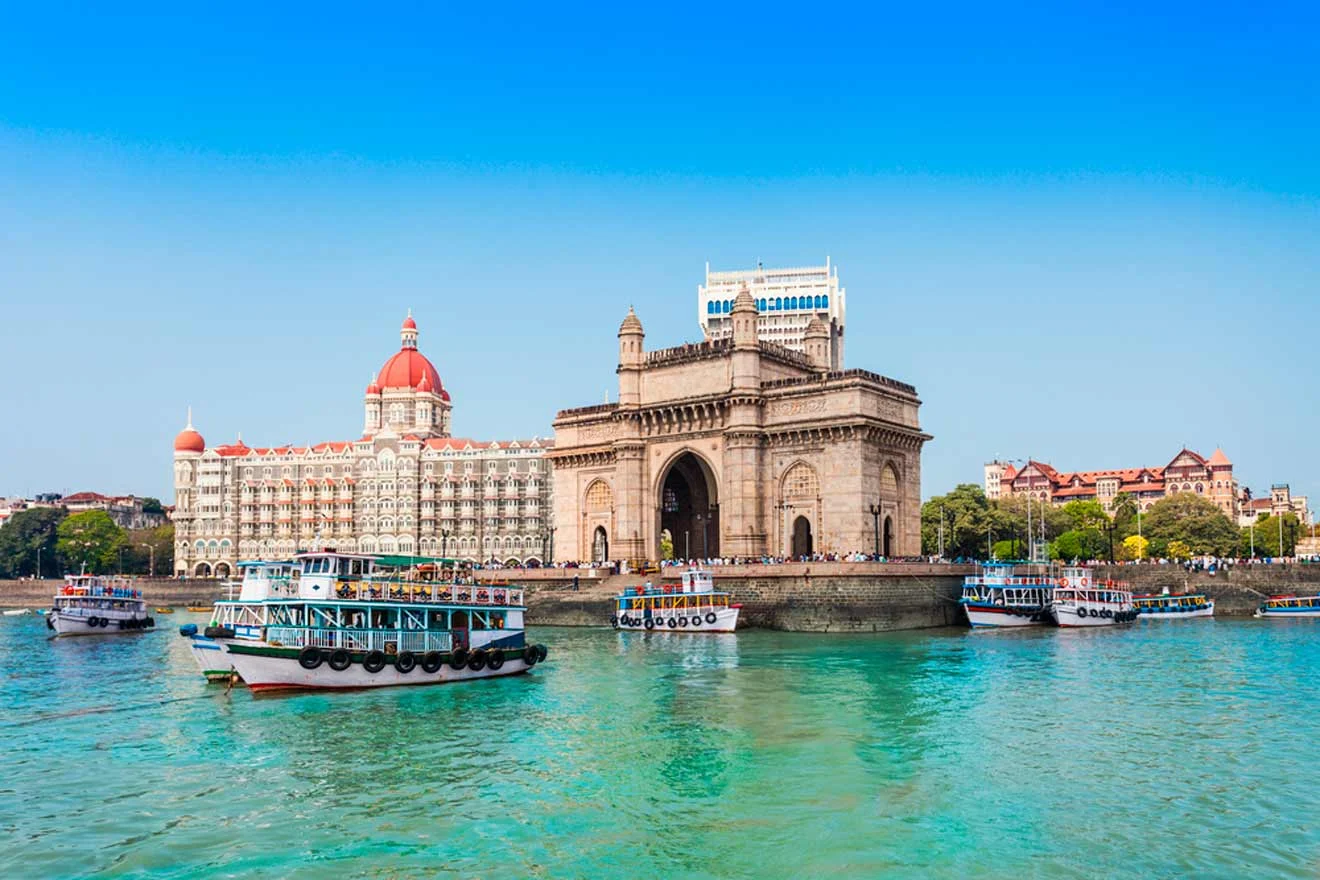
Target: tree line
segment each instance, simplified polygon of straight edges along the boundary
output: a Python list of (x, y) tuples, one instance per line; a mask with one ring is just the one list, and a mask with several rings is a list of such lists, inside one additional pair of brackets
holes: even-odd
[(156, 575), (170, 575), (173, 571), (174, 528), (172, 523), (149, 529), (128, 530), (122, 528), (103, 510), (91, 510), (71, 515), (63, 507), (37, 507), (15, 513), (0, 529), (0, 578), (57, 577), (82, 571), (99, 574), (116, 573), (143, 575), (151, 573), (153, 561)]
[[(1051, 559), (1112, 559), (1118, 561), (1152, 558), (1186, 559), (1201, 556), (1266, 558), (1292, 555), (1303, 530), (1296, 514), (1285, 513), (1280, 520), (1268, 515), (1256, 521), (1254, 527), (1239, 527), (1213, 503), (1195, 494), (1178, 493), (1159, 500), (1139, 515), (1136, 499), (1124, 493), (1117, 496), (1111, 511), (1095, 500), (1079, 500), (1060, 505), (1030, 501), (1030, 536), (1046, 542)], [(1029, 554), (1028, 500), (1020, 495), (991, 500), (977, 484), (963, 484), (946, 494), (932, 498), (922, 506), (922, 544), (925, 555), (937, 554), (942, 544), (945, 558), (998, 559), (1023, 559)]]

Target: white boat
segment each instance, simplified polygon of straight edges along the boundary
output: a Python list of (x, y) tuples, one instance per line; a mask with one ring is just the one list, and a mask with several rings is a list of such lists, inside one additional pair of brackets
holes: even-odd
[(980, 574), (966, 577), (960, 602), (973, 629), (1033, 626), (1053, 623), (1051, 612), (1055, 580), (1042, 574), (1018, 574), (1013, 563), (990, 562), (984, 565)]
[(682, 573), (679, 584), (656, 587), (649, 584), (627, 588), (616, 597), (616, 608), (610, 622), (615, 629), (700, 633), (728, 633), (736, 631), (741, 605), (730, 603), (730, 593), (715, 591), (712, 573), (702, 569), (688, 569)]
[(94, 635), (141, 632), (155, 627), (154, 619), (149, 613), (140, 590), (134, 589), (126, 578), (81, 574), (67, 576), (65, 585), (54, 598), (52, 610), (46, 615), (47, 627), (55, 632), (57, 636), (80, 635)]
[[(266, 618), (266, 599), (274, 597), (296, 598), (298, 589), (292, 582), (300, 572), (299, 564), (292, 561), (258, 561), (239, 561), (236, 567), (242, 577), (222, 583), (227, 592), (228, 601), (207, 609), (213, 614), (209, 625), (234, 629), (245, 638), (258, 639)], [(237, 677), (232, 665), (225, 656), (226, 650), (222, 643), (206, 635), (204, 629), (194, 624), (185, 624), (179, 627), (180, 634), (189, 640), (190, 652), (206, 679), (213, 682), (229, 682)]]
[(1140, 619), (1183, 619), (1213, 617), (1214, 612), (1214, 601), (1203, 594), (1197, 593), (1174, 594), (1167, 591), (1157, 594), (1135, 595), (1132, 600)]
[(1253, 616), (1260, 618), (1307, 618), (1320, 617), (1320, 596), (1275, 595), (1269, 598), (1259, 606)]
[(8, 617), (26, 616), (34, 614), (31, 609), (23, 608), (19, 609), (11, 609), (0, 612), (3, 616)]
[(1096, 582), (1090, 569), (1078, 566), (1069, 566), (1063, 568), (1055, 589), (1052, 613), (1059, 627), (1094, 627), (1133, 622), (1137, 616), (1130, 589), (1126, 583), (1111, 581)]
[(221, 649), (220, 660), (254, 691), (301, 689), (343, 689), (443, 683), (524, 673), (546, 658), (546, 647), (525, 642), (523, 590), (514, 586), (464, 583), (453, 562), (405, 557), (381, 557), (324, 550), (296, 555), (294, 575), (284, 580), (268, 569), (266, 578), (244, 579), (240, 598), (216, 603), (212, 624), (201, 633), (205, 643), (186, 633), (192, 644), (215, 644)]

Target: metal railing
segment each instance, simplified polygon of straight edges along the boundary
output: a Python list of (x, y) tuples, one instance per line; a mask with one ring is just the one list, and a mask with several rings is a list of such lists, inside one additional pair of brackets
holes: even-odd
[(395, 630), (297, 627), (277, 627), (271, 626), (266, 628), (266, 639), (268, 643), (289, 647), (304, 647), (309, 646), (333, 649), (342, 648), (351, 651), (389, 650), (422, 653), (433, 651), (448, 652), (452, 646), (452, 632)]

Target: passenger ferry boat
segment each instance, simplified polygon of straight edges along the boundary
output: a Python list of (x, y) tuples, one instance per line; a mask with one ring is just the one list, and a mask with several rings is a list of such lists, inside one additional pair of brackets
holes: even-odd
[(1292, 594), (1272, 596), (1260, 605), (1253, 616), (1260, 618), (1295, 618), (1320, 617), (1320, 596), (1308, 596), (1300, 597)]
[(616, 610), (610, 622), (617, 629), (683, 632), (727, 633), (735, 631), (741, 606), (730, 602), (730, 593), (715, 591), (712, 573), (698, 568), (683, 571), (679, 585), (629, 587), (616, 597)]
[[(240, 599), (217, 602), (212, 622), (201, 634), (183, 633), (198, 652), (208, 642), (221, 648), (220, 664), (199, 657), (204, 672), (230, 669), (255, 691), (287, 689), (342, 689), (441, 683), (524, 673), (547, 657), (546, 647), (525, 643), (523, 590), (514, 586), (463, 583), (455, 564), (445, 560), (424, 561), (413, 557), (382, 557), (325, 550), (298, 554), (293, 563), (263, 563), (249, 585), (252, 564), (246, 567)], [(284, 566), (292, 570), (287, 578), (281, 575)]]
[(1054, 592), (1053, 615), (1060, 627), (1090, 627), (1132, 622), (1139, 615), (1133, 603), (1131, 591), (1126, 583), (1113, 581), (1096, 582), (1089, 567), (1068, 566), (1063, 568)]
[(93, 635), (140, 632), (155, 627), (154, 619), (149, 614), (141, 591), (133, 588), (129, 580), (121, 577), (79, 574), (67, 576), (64, 585), (54, 598), (52, 609), (46, 616), (47, 627), (58, 636), (75, 635)]
[(1203, 594), (1174, 594), (1167, 591), (1160, 594), (1148, 594), (1133, 596), (1133, 603), (1138, 613), (1139, 619), (1176, 619), (1212, 617), (1214, 612), (1214, 601)]
[(1013, 563), (990, 562), (984, 565), (980, 574), (966, 577), (960, 602), (973, 629), (1053, 624), (1051, 612), (1055, 582), (1051, 577), (1035, 574), (1018, 574)]

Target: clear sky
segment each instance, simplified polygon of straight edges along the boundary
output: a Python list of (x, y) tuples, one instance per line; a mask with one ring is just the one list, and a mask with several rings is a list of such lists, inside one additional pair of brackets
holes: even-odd
[(398, 324), (409, 307), (455, 404), (455, 433), (482, 438), (547, 435), (556, 409), (614, 399), (617, 326), (632, 303), (656, 348), (699, 338), (694, 297), (704, 269), (836, 262), (848, 291), (847, 363), (915, 383), (923, 399), (925, 496), (980, 477), (985, 459), (1035, 456), (1064, 469), (1166, 464), (1183, 444), (1208, 454), (1220, 444), (1253, 489), (1284, 481), (1320, 502), (1316, 407), (1320, 258), (1320, 24), (1310, 5), (1090, 4), (1061, 12), (1056, 4), (637, 6), (360, 5), (178, 4), (95, 11), (57, 3), (9, 4), (0, 31), (0, 494), (89, 490), (171, 496), (170, 446), (190, 404), (207, 442), (302, 443), (358, 436), (364, 385), (398, 344)]

